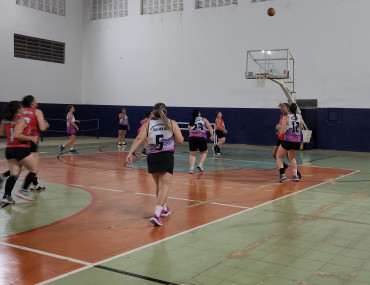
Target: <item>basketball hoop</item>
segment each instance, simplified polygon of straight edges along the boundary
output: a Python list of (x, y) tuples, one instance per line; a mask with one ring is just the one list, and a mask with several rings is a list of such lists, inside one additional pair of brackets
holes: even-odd
[(257, 86), (257, 88), (261, 88), (265, 87), (265, 84), (266, 80), (269, 76), (269, 74), (267, 73), (262, 73), (260, 74), (256, 74)]

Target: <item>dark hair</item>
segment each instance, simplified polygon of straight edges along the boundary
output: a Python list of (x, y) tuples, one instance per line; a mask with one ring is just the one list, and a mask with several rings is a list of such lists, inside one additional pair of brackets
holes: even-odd
[(199, 111), (198, 109), (194, 109), (192, 112), (192, 118), (190, 122), (189, 123), (190, 126), (194, 126), (195, 122), (195, 120), (199, 115)]
[(145, 114), (145, 118), (149, 118), (151, 116), (151, 112), (146, 112)]
[(217, 118), (218, 114), (219, 113), (222, 111), (216, 111), (215, 115), (216, 115)]
[(19, 109), (22, 108), (21, 102), (17, 101), (10, 101), (4, 108), (4, 118), (7, 120), (12, 120), (15, 116)]
[(172, 130), (172, 127), (169, 121), (168, 122), (167, 113), (166, 105), (163, 103), (158, 103), (154, 105), (153, 109), (153, 113), (156, 118), (158, 118), (162, 119), (162, 120), (165, 125), (167, 130)]
[(294, 114), (296, 120), (297, 118), (296, 114), (297, 112), (297, 105), (296, 103), (292, 103), (291, 105), (290, 103), (289, 110), (291, 114)]
[(24, 97), (22, 101), (22, 103), (23, 107), (27, 108), (31, 107), (32, 102), (35, 100), (34, 96), (30, 95), (28, 95)]
[(284, 104), (289, 110), (290, 105), (287, 103), (281, 103)]
[(74, 105), (68, 105), (65, 110), (65, 116), (67, 116), (73, 106)]

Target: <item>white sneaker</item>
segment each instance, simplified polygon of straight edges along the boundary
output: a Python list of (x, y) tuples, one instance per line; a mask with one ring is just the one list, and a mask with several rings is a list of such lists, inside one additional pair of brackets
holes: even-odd
[(35, 201), (31, 196), (29, 191), (24, 189), (20, 190), (19, 191), (16, 195), (16, 196), (25, 200), (28, 201), (32, 202)]
[(202, 164), (198, 164), (197, 167), (200, 172), (204, 172), (203, 165)]

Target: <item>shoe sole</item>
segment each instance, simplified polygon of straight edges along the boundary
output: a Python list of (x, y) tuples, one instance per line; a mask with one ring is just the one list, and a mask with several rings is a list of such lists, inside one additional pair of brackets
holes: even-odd
[(6, 204), (15, 204), (15, 201), (10, 202), (8, 201), (1, 201), (1, 203)]
[(34, 202), (35, 200), (31, 198), (23, 196), (19, 194), (16, 194), (16, 196), (27, 201)]
[(200, 172), (204, 172), (204, 171), (201, 167), (197, 166), (197, 168)]
[(287, 179), (285, 178), (281, 179), (279, 179), (278, 182), (280, 182), (280, 183), (284, 181), (285, 180)]
[(161, 226), (164, 224), (160, 224), (157, 219), (153, 218), (150, 218), (150, 222), (157, 226)]

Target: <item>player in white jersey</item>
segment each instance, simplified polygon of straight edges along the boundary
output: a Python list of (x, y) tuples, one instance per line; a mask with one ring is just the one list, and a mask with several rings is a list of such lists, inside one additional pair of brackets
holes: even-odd
[(80, 121), (75, 119), (74, 115), (73, 114), (75, 111), (75, 107), (72, 105), (68, 105), (65, 112), (66, 118), (66, 120), (67, 134), (70, 135), (70, 139), (65, 143), (63, 145), (59, 145), (60, 154), (64, 154), (63, 153), (64, 148), (68, 145), (70, 145), (70, 153), (75, 154), (79, 153), (74, 149), (74, 145), (76, 138), (76, 133), (79, 129), (79, 128), (76, 124), (76, 123), (80, 123)]
[(284, 139), (279, 148), (276, 156), (277, 164), (280, 173), (280, 177), (278, 181), (281, 182), (286, 179), (285, 173), (285, 169), (283, 163), (283, 158), (287, 153), (293, 172), (293, 177), (290, 179), (298, 183), (299, 179), (297, 172), (297, 164), (295, 158), (298, 151), (300, 147), (300, 142), (301, 140), (300, 135), (302, 127), (301, 120), (301, 116), (295, 112), (297, 112), (297, 105), (293, 102), (289, 107), (289, 113), (287, 116), (283, 117), (282, 124), (280, 129), (280, 133), (285, 135)]
[(210, 140), (214, 142), (213, 131), (212, 127), (209, 122), (206, 118), (202, 118), (199, 110), (195, 109), (192, 112), (192, 118), (188, 125), (189, 133), (189, 146), (190, 156), (189, 160), (190, 164), (190, 169), (189, 173), (192, 174), (194, 173), (194, 169), (195, 163), (197, 157), (198, 149), (200, 153), (200, 160), (197, 167), (200, 172), (204, 172), (203, 166), (207, 156), (208, 151), (207, 146), (207, 128), (210, 133)]
[(160, 217), (167, 217), (171, 212), (171, 210), (166, 203), (173, 174), (174, 160), (175, 143), (179, 144), (183, 143), (184, 139), (177, 123), (173, 120), (167, 119), (167, 110), (165, 104), (161, 103), (157, 103), (154, 107), (153, 111), (154, 117), (149, 121), (143, 125), (139, 134), (134, 141), (126, 158), (127, 164), (131, 164), (133, 160), (133, 154), (138, 147), (147, 139), (149, 144), (147, 160), (148, 172), (151, 173), (156, 185), (156, 191), (157, 201), (155, 211), (150, 220), (154, 225), (160, 226), (164, 225)]

